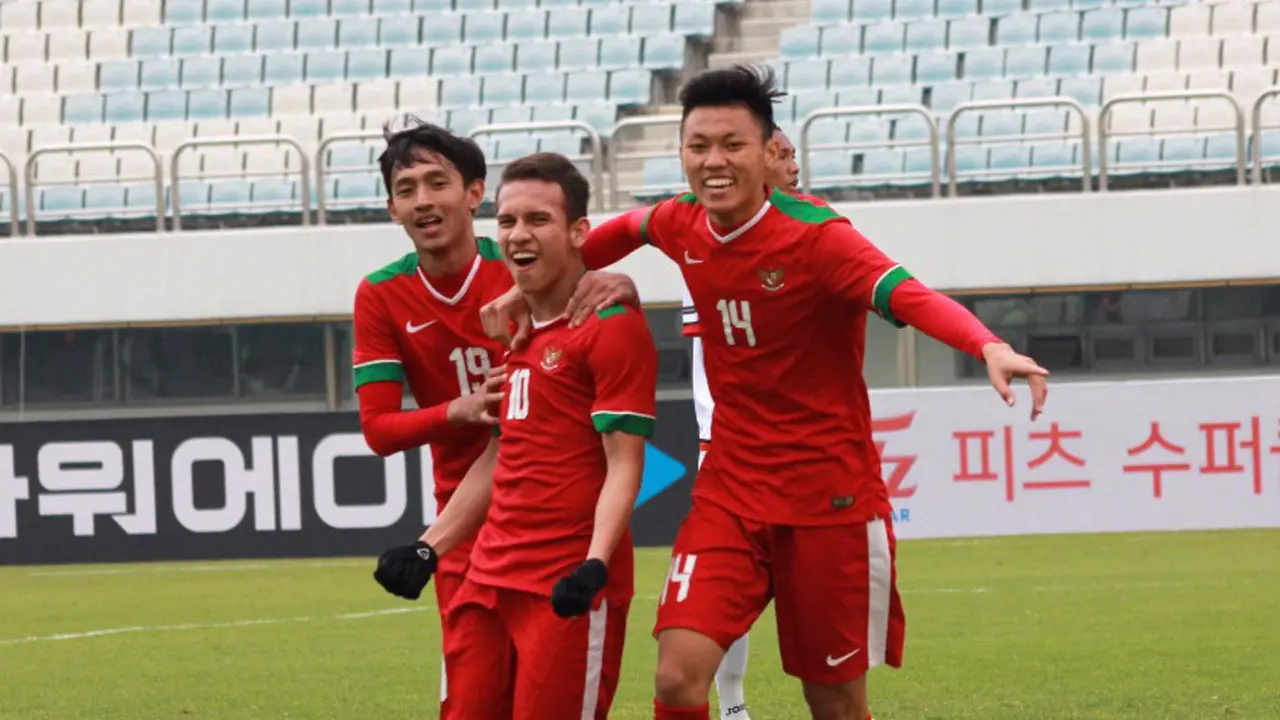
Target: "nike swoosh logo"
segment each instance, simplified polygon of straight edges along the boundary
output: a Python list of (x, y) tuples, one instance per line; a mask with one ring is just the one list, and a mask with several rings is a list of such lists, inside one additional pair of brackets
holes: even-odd
[(687, 250), (685, 252), (685, 260), (686, 264), (699, 264), (705, 262), (702, 260), (697, 260), (691, 257)]
[(406, 333), (414, 334), (432, 325), (436, 322), (435, 320), (429, 321), (420, 325), (413, 325), (412, 322), (407, 320), (405, 326)]
[(830, 656), (826, 657), (826, 662), (829, 667), (834, 667), (838, 666), (857, 654), (861, 649), (855, 649), (855, 650), (838, 658), (834, 658)]

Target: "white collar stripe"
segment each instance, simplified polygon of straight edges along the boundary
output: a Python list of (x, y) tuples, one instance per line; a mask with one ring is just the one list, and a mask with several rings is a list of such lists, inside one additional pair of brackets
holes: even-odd
[(477, 274), (481, 265), (482, 257), (477, 253), (467, 277), (461, 287), (454, 296), (450, 297), (445, 296), (434, 288), (420, 266), (418, 268), (418, 274), (427, 290), (435, 297), (442, 302), (448, 305), (456, 305), (464, 297)]
[(736, 229), (723, 236), (718, 234), (712, 224), (708, 216), (706, 220), (708, 230), (715, 239), (722, 244), (728, 243), (750, 231), (754, 227), (764, 218), (771, 206), (771, 204), (767, 199), (756, 214), (748, 221)]

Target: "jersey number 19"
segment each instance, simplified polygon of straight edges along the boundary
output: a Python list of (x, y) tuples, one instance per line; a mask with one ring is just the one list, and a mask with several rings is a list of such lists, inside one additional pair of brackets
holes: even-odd
[(489, 355), (485, 349), (477, 347), (459, 348), (454, 349), (448, 357), (454, 362), (460, 389), (460, 394), (464, 396), (479, 389), (483, 384), (490, 369)]

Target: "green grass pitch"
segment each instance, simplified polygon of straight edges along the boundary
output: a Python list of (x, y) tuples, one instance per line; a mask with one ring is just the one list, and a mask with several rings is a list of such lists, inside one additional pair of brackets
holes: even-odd
[[(987, 720), (1280, 718), (1280, 529), (1233, 532), (1089, 535), (902, 542), (899, 548), (900, 583), (908, 618), (907, 660), (902, 671), (874, 670), (869, 681), (877, 720)], [(384, 594), (370, 577), (373, 560), (342, 560), (0, 568), (0, 720), (185, 720), (351, 719), (412, 720), (435, 717), (439, 666), (439, 626), (432, 604), (403, 602)], [(659, 549), (637, 553), (637, 598), (632, 608), (622, 685), (611, 718), (650, 718), (656, 643), (648, 636), (669, 556)], [(781, 674), (772, 615), (766, 615), (753, 631), (747, 690), (753, 719), (806, 718), (797, 681)]]

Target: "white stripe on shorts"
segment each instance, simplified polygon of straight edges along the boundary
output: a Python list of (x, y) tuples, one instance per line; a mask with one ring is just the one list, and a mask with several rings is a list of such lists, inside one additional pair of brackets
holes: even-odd
[(608, 606), (607, 602), (601, 602), (600, 607), (589, 614), (589, 628), (585, 683), (581, 716), (581, 720), (594, 720), (599, 699), (601, 679), (603, 668)]
[(442, 652), (441, 662), (440, 681), (440, 701), (442, 705), (447, 700), (447, 677), (445, 657)]
[(877, 519), (866, 523), (869, 573), (868, 581), (869, 603), (867, 634), (868, 652), (868, 669), (885, 663), (891, 598), (892, 572), (892, 561), (886, 525), (883, 519)]

